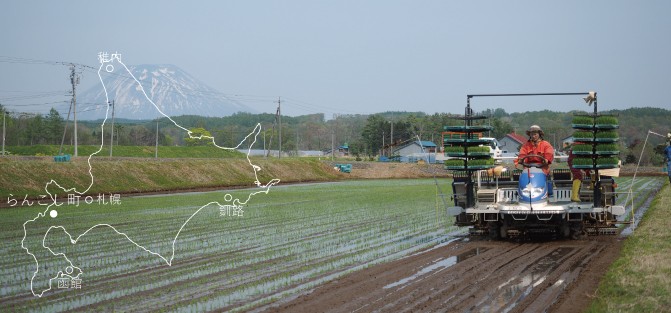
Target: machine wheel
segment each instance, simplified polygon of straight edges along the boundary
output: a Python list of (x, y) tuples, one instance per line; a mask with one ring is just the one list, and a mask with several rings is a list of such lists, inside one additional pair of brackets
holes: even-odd
[(501, 238), (500, 233), (500, 224), (497, 222), (490, 222), (488, 223), (489, 229), (489, 238), (492, 240), (498, 240)]
[(582, 222), (574, 222), (569, 224), (571, 238), (575, 240), (581, 239), (581, 238), (583, 234), (583, 226)]
[(582, 233), (580, 232), (572, 231), (571, 238), (571, 239), (575, 240), (579, 240), (581, 237)]
[(562, 238), (569, 238), (571, 235), (571, 230), (568, 223), (564, 221), (564, 222), (561, 223), (559, 229), (559, 234), (560, 234)]
[(500, 226), (499, 230), (500, 236), (500, 238), (504, 239), (509, 237), (508, 236), (507, 232), (508, 230), (508, 226), (504, 225)]

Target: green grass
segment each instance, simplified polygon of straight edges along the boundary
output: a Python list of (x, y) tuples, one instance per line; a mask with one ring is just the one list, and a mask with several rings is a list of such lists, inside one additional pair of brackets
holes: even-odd
[[(130, 193), (230, 186), (250, 187), (254, 185), (253, 169), (245, 158), (206, 159), (152, 159), (123, 158), (119, 159), (95, 158), (91, 162), (94, 182), (89, 192), (93, 194), (114, 192), (119, 193)], [(0, 199), (5, 199), (11, 195), (22, 198), (26, 195), (33, 198), (45, 194), (45, 185), (52, 179), (64, 186), (75, 187), (82, 192), (91, 182), (87, 158), (77, 158), (70, 162), (56, 163), (50, 158), (34, 160), (24, 160), (12, 157), (0, 159)], [(263, 169), (258, 173), (260, 182), (265, 183), (277, 177), (284, 182), (325, 181), (339, 178), (327, 165), (318, 160), (305, 158), (294, 158), (272, 159), (255, 158), (252, 162)]]
[(587, 311), (592, 312), (667, 312), (671, 306), (671, 219), (669, 219), (669, 209), (671, 205), (671, 189), (668, 183), (658, 194), (650, 207), (646, 212), (639, 226), (631, 236), (625, 242), (620, 256), (611, 266), (598, 288), (595, 299)]
[[(436, 187), (433, 180), (419, 180), (353, 181), (312, 185), (275, 187), (267, 194), (255, 195), (244, 208), (243, 216), (221, 216), (218, 206), (207, 206), (188, 222), (175, 245), (175, 259), (171, 266), (133, 245), (108, 227), (95, 228), (75, 245), (70, 244), (62, 231), (53, 231), (45, 243), (56, 251), (63, 252), (84, 271), (82, 289), (46, 293), (41, 299), (30, 295), (30, 279), (35, 269), (35, 262), (21, 247), (23, 232), (22, 224), (46, 208), (16, 208), (0, 210), (0, 235), (5, 243), (0, 258), (0, 279), (3, 287), (0, 291), (4, 309), (12, 312), (84, 309), (88, 311), (182, 310), (189, 311), (243, 309), (253, 301), (265, 302), (276, 292), (297, 286), (296, 292), (308, 290), (320, 282), (311, 280), (333, 274), (340, 275), (377, 263), (398, 258), (439, 242), (454, 228), (442, 209), (437, 208)], [(224, 202), (226, 192), (215, 192), (149, 197), (122, 197), (120, 206), (60, 206), (58, 218), (43, 217), (28, 225), (27, 245), (39, 256), (42, 273), (35, 282), (35, 286), (45, 288), (44, 279), (67, 265), (41, 249), (44, 232), (50, 225), (61, 225), (75, 237), (97, 223), (109, 223), (145, 247), (168, 258), (171, 254), (172, 241), (183, 223), (200, 207), (212, 201)], [(245, 198), (249, 190), (230, 191), (234, 197)], [(445, 190), (451, 181), (443, 180), (441, 184)]]
[[(210, 146), (196, 146), (192, 147), (170, 146), (158, 146), (158, 158), (244, 158), (246, 155), (235, 150), (224, 150)], [(33, 146), (9, 146), (5, 148), (11, 155), (32, 156), (53, 156), (58, 155), (59, 149), (59, 145), (35, 145)], [(155, 157), (155, 146), (113, 146), (113, 157)], [(78, 146), (78, 156), (88, 156), (99, 150), (101, 146)], [(109, 146), (105, 146), (95, 157), (109, 157)], [(74, 146), (64, 146), (62, 153), (74, 155)]]

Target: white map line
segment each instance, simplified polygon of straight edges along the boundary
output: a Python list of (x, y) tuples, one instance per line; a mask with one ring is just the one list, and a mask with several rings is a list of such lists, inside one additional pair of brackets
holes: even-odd
[[(52, 289), (52, 281), (66, 276), (72, 279), (78, 279), (83, 272), (80, 268), (75, 266), (64, 253), (56, 253), (46, 245), (46, 239), (51, 229), (62, 229), (64, 233), (68, 235), (71, 244), (75, 244), (84, 236), (97, 227), (108, 227), (118, 234), (124, 237), (133, 244), (147, 252), (160, 258), (170, 267), (175, 256), (175, 244), (181, 232), (192, 218), (203, 209), (216, 203), (221, 209), (225, 206), (216, 201), (205, 204), (197, 210), (183, 223), (172, 242), (172, 253), (168, 258), (137, 243), (125, 233), (118, 230), (110, 224), (98, 224), (91, 227), (75, 238), (62, 226), (50, 226), (43, 236), (42, 247), (46, 249), (54, 256), (62, 257), (69, 265), (66, 269), (66, 274), (59, 270), (55, 277), (49, 279), (49, 288), (36, 293), (33, 287), (33, 282), (39, 271), (39, 262), (37, 258), (25, 245), (27, 234), (26, 225), (35, 221), (40, 218), (44, 218), (53, 206), (57, 207), (63, 205), (56, 202), (56, 197), (48, 190), (50, 185), (54, 184), (66, 193), (74, 192), (82, 196), (93, 186), (94, 178), (92, 171), (91, 158), (102, 150), (104, 143), (104, 126), (109, 114), (109, 106), (107, 106), (105, 117), (101, 125), (101, 144), (98, 150), (88, 156), (89, 175), (92, 181), (84, 191), (77, 191), (75, 187), (66, 189), (52, 179), (45, 186), (45, 190), (53, 201), (43, 212), (38, 213), (34, 219), (24, 222), (23, 226), (24, 234), (21, 244), (22, 248), (35, 259), (36, 269), (31, 278), (31, 291), (34, 296), (41, 297), (48, 291)], [(244, 202), (237, 198), (233, 199), (231, 194), (226, 194), (223, 199), (232, 199), (232, 204), (237, 206), (246, 204), (253, 196), (261, 193), (268, 194), (271, 187), (279, 183), (280, 179), (273, 179), (263, 186), (258, 178), (258, 172), (262, 168), (252, 163), (250, 158), (251, 150), (256, 141), (261, 129), (261, 123), (257, 124), (253, 131), (246, 136), (236, 147), (223, 147), (216, 144), (214, 137), (201, 135), (195, 137), (192, 132), (178, 124), (169, 116), (162, 112), (146, 93), (142, 85), (121, 60), (118, 54), (113, 54), (111, 59), (100, 58), (101, 63), (98, 74), (105, 93), (106, 103), (109, 103), (108, 91), (100, 74), (104, 67), (109, 72), (114, 70), (113, 65), (107, 64), (117, 60), (137, 83), (145, 97), (156, 109), (162, 115), (167, 118), (176, 126), (187, 132), (191, 139), (209, 139), (215, 147), (225, 150), (236, 150), (254, 134), (253, 140), (248, 149), (246, 159), (254, 171), (255, 181), (256, 186), (264, 190), (249, 193)], [(73, 277), (74, 268), (79, 272)]]

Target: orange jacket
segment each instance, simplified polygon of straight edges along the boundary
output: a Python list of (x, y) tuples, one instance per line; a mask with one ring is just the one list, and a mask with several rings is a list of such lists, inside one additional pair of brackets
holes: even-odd
[[(518, 155), (518, 159), (515, 160), (515, 166), (517, 166), (519, 160), (529, 155), (539, 155), (543, 157), (547, 160), (548, 164), (542, 167), (542, 168), (546, 175), (549, 174), (549, 166), (552, 162), (554, 157), (554, 150), (551, 144), (545, 140), (541, 140), (535, 145), (529, 140), (521, 147)], [(543, 161), (539, 158), (531, 157), (527, 159), (527, 163), (533, 163), (535, 162), (540, 163)]]

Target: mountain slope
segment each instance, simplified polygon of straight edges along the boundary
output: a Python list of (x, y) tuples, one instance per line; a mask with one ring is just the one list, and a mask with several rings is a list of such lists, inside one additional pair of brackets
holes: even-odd
[[(237, 112), (256, 112), (252, 109), (241, 103), (228, 99), (221, 93), (215, 89), (204, 84), (176, 66), (163, 64), (159, 65), (146, 65), (128, 66), (131, 72), (140, 83), (139, 85), (125, 70), (115, 70), (112, 74), (101, 70), (101, 74), (108, 93), (109, 99), (115, 101), (115, 116), (120, 118), (139, 119), (151, 119), (162, 116), (143, 93), (143, 89), (146, 94), (163, 113), (169, 116), (186, 115), (196, 115), (218, 117), (227, 116)], [(106, 105), (106, 99), (104, 90), (101, 85), (93, 87), (78, 95), (78, 119), (96, 119), (105, 117)], [(109, 114), (111, 118), (111, 109)]]

